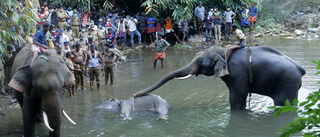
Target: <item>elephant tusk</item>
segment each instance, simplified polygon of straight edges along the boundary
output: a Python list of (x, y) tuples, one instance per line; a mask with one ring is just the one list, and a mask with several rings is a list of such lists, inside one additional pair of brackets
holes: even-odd
[(189, 75), (188, 75), (184, 77), (176, 77), (173, 79), (179, 80), (183, 80), (188, 78), (192, 76), (190, 73)]
[(74, 125), (77, 125), (67, 114), (63, 109), (63, 114), (66, 119)]
[(45, 125), (51, 133), (52, 132), (54, 131), (54, 129), (52, 129), (49, 125), (48, 118), (47, 114), (43, 111), (43, 116)]

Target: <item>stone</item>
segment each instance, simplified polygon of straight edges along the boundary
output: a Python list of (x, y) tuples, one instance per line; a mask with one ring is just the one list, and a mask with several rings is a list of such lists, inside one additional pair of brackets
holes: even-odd
[(318, 35), (314, 35), (313, 38), (313, 39), (317, 39), (319, 36)]
[(304, 35), (304, 32), (300, 30), (296, 30), (295, 29), (294, 34), (298, 36), (303, 35)]
[(308, 27), (307, 32), (314, 33), (318, 33), (319, 32), (319, 28), (309, 28)]

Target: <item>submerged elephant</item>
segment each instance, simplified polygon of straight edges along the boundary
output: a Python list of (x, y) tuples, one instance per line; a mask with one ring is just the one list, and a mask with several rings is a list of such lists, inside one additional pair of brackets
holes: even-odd
[(32, 66), (29, 66), (32, 56), (32, 54), (30, 50), (30, 46), (26, 46), (17, 54), (12, 67), (11, 77), (12, 78), (8, 86), (12, 87), (22, 109), (23, 115), (24, 136), (26, 137), (35, 136), (35, 125), (36, 119), (39, 119), (40, 115), (43, 114), (43, 119), (46, 125), (50, 132), (49, 136), (53, 136), (55, 137), (60, 136), (61, 119), (61, 115), (63, 115), (72, 123), (76, 126), (76, 123), (72, 121), (66, 113), (63, 108), (62, 99), (62, 90), (63, 86), (67, 86), (74, 82), (74, 79), (73, 75), (66, 66), (60, 59), (55, 56), (48, 56), (40, 55), (33, 64)]
[[(274, 102), (274, 105), (284, 105), (286, 100), (292, 101), (297, 98), (299, 90), (301, 86), (301, 77), (305, 74), (305, 70), (301, 66), (291, 59), (280, 52), (270, 47), (252, 47), (251, 50), (251, 58), (250, 56), (252, 71), (252, 83), (250, 82), (248, 64), (248, 52), (247, 48), (235, 50), (227, 63), (225, 60), (225, 56), (227, 51), (223, 48), (214, 46), (204, 51), (199, 52), (188, 65), (178, 70), (169, 73), (158, 82), (151, 86), (133, 95), (135, 97), (151, 92), (164, 84), (170, 80), (175, 78), (178, 79), (185, 79), (193, 75), (197, 76), (201, 74), (208, 76), (213, 76), (220, 77), (226, 84), (229, 89), (229, 97), (230, 105), (232, 110), (238, 110), (245, 109), (246, 105), (246, 99), (249, 93), (255, 93), (268, 96), (272, 98)], [(229, 74), (223, 71), (228, 70)]]
[(132, 98), (129, 98), (125, 100), (121, 100), (113, 99), (113, 98), (99, 105), (98, 109), (105, 109), (109, 111), (120, 111), (124, 120), (129, 120), (131, 119), (130, 115), (132, 111), (133, 113), (133, 106), (134, 108), (134, 110), (148, 110), (153, 111), (159, 113), (159, 117), (158, 120), (166, 120), (169, 107), (171, 107), (169, 105), (164, 99), (157, 95), (152, 94), (148, 94), (135, 98), (134, 101), (134, 106), (133, 104)]

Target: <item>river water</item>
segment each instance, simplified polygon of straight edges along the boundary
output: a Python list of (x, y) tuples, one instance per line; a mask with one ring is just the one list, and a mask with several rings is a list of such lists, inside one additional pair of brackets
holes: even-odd
[[(267, 107), (274, 105), (272, 101), (269, 97), (253, 94), (250, 103), (250, 108), (244, 111), (236, 111), (231, 113), (229, 104), (227, 87), (221, 79), (202, 76), (194, 77), (181, 81), (172, 80), (160, 88), (153, 92), (166, 100), (171, 106), (168, 113), (169, 117), (167, 121), (157, 121), (158, 114), (151, 112), (137, 112), (131, 121), (123, 121), (118, 112), (109, 112), (95, 109), (99, 104), (109, 99), (109, 97), (98, 92), (82, 91), (77, 92), (76, 97), (71, 98), (67, 95), (63, 95), (63, 102), (66, 111), (73, 120), (77, 122), (77, 126), (73, 126), (64, 118), (62, 118), (61, 136), (92, 137), (100, 136), (102, 137), (109, 136), (133, 137), (140, 136), (146, 137), (157, 136), (161, 137), (190, 136), (235, 137), (275, 137), (280, 135), (279, 129), (285, 126), (286, 123), (293, 121), (297, 114), (282, 114), (276, 118), (273, 117), (273, 111)], [(165, 67), (161, 70), (159, 61), (158, 66), (154, 71), (152, 64), (155, 51), (148, 49), (137, 52), (127, 57), (129, 61), (118, 64), (115, 68), (115, 83), (113, 87), (102, 87), (102, 91), (107, 93), (120, 99), (127, 99), (134, 93), (155, 83), (168, 73), (184, 66), (189, 63), (197, 52), (204, 49), (192, 51), (177, 51), (171, 48), (166, 51)], [(285, 39), (284, 37), (269, 37), (268, 39), (264, 39), (261, 45), (264, 46), (268, 45), (277, 49), (293, 59), (305, 68), (307, 73), (303, 78), (303, 85), (299, 92), (299, 100), (302, 102), (309, 93), (320, 88), (315, 83), (320, 80), (319, 76), (315, 76), (316, 71), (315, 65), (309, 61), (320, 59), (318, 51), (320, 51), (319, 40), (308, 41), (304, 40)], [(21, 109), (8, 111), (3, 118), (0, 118), (0, 136), (19, 136), (22, 131), (22, 118)], [(37, 136), (47, 136), (48, 132), (43, 123), (38, 123), (36, 129)], [(104, 78), (102, 78), (101, 83), (104, 84)], [(88, 84), (88, 78), (86, 78), (86, 84)]]

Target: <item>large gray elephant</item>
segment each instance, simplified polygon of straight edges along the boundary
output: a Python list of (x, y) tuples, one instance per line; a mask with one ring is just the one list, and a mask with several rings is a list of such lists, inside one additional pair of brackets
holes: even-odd
[[(297, 98), (299, 90), (301, 86), (301, 78), (305, 73), (304, 69), (294, 61), (280, 52), (270, 47), (251, 47), (251, 52), (252, 79), (252, 83), (250, 82), (248, 64), (248, 52), (247, 48), (235, 50), (227, 63), (225, 59), (228, 50), (220, 47), (214, 46), (206, 50), (198, 53), (196, 55), (190, 63), (184, 67), (168, 74), (155, 84), (133, 95), (134, 97), (151, 92), (164, 84), (170, 80), (175, 78), (178, 79), (185, 79), (192, 75), (198, 75), (202, 74), (206, 76), (213, 76), (220, 77), (226, 84), (229, 89), (229, 97), (230, 105), (232, 110), (238, 110), (245, 109), (246, 105), (246, 99), (249, 93), (255, 93), (268, 96), (272, 98), (275, 105), (284, 105), (286, 100), (292, 101)], [(229, 74), (224, 71), (228, 70)]]
[(26, 46), (17, 54), (12, 67), (11, 77), (12, 78), (8, 86), (12, 87), (22, 109), (23, 115), (24, 137), (31, 137), (35, 136), (35, 123), (37, 119), (42, 119), (40, 115), (43, 115), (43, 119), (46, 125), (50, 132), (48, 136), (52, 136), (56, 137), (60, 136), (61, 118), (62, 113), (71, 123), (75, 124), (64, 111), (62, 101), (62, 88), (69, 85), (74, 82), (74, 77), (73, 75), (62, 61), (54, 55), (50, 56), (40, 55), (32, 65), (33, 66), (27, 65), (31, 63), (32, 55), (30, 50), (30, 46)]

